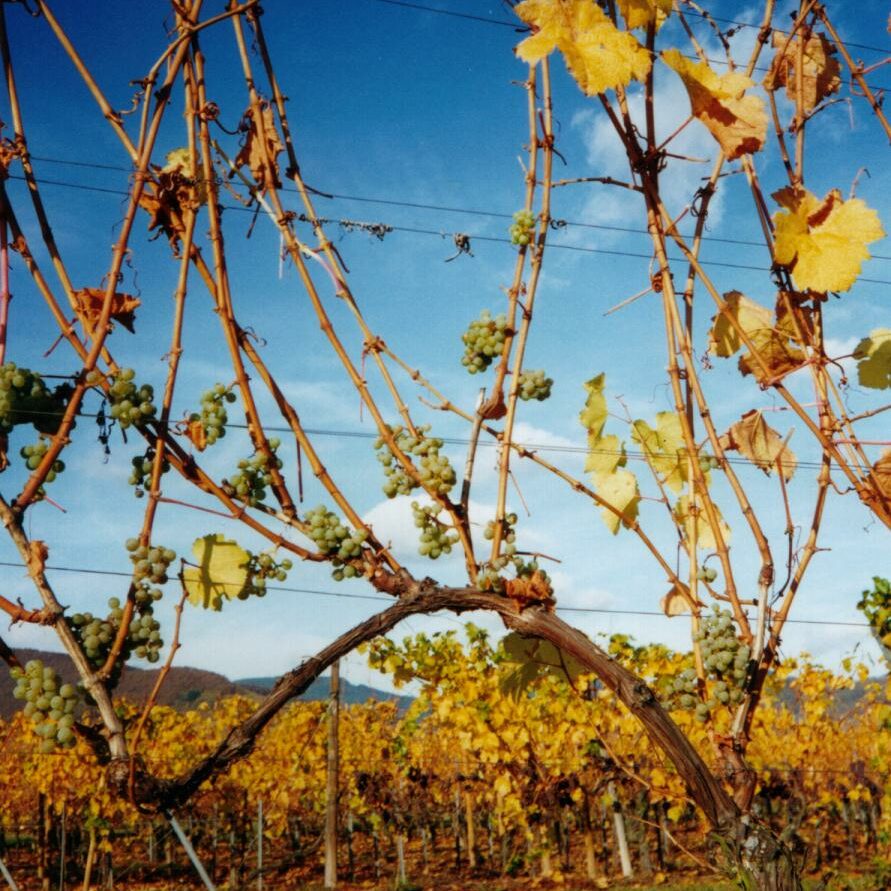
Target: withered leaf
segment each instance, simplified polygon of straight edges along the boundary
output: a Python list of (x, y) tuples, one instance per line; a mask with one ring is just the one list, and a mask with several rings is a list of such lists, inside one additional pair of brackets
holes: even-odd
[(204, 451), (207, 445), (206, 429), (199, 419), (190, 419), (185, 430), (185, 434), (199, 452)]
[(508, 597), (513, 600), (522, 608), (537, 604), (552, 606), (554, 601), (552, 588), (545, 574), (536, 569), (531, 576), (507, 580), (505, 584), (505, 591)]
[(882, 455), (878, 461), (873, 465), (873, 475), (878, 487), (886, 499), (891, 500), (891, 449), (887, 449)]
[(732, 425), (722, 439), (722, 444), (725, 450), (736, 451), (748, 458), (758, 467), (768, 474), (779, 465), (782, 469), (784, 480), (789, 481), (792, 477), (797, 466), (797, 460), (795, 455), (784, 442), (780, 435), (767, 424), (760, 410), (752, 410), (743, 415), (741, 420)]
[(660, 605), (665, 615), (670, 617), (684, 614), (690, 612), (691, 597), (688, 586), (680, 583), (673, 585), (660, 601)]
[[(280, 186), (277, 158), (284, 148), (276, 128), (273, 110), (268, 103), (263, 102), (260, 106), (261, 110), (259, 127), (252, 109), (248, 109), (245, 114), (244, 125), (246, 136), (245, 141), (234, 161), (236, 167), (248, 166), (260, 192), (265, 192), (269, 185)], [(271, 184), (266, 161), (267, 156), (271, 167)], [(265, 139), (265, 152), (262, 140)]]
[[(84, 288), (74, 293), (79, 313), (87, 322), (90, 326), (94, 326), (100, 318), (105, 298), (105, 290), (98, 288)], [(134, 333), (135, 310), (142, 304), (138, 297), (124, 293), (116, 292), (112, 296), (111, 319), (118, 322), (130, 332)]]
[(836, 46), (822, 34), (813, 34), (803, 44), (800, 35), (789, 41), (786, 33), (774, 30), (773, 35), (773, 45), (778, 51), (763, 82), (764, 88), (772, 92), (784, 86), (790, 100), (796, 101), (798, 80), (796, 70), (800, 52), (802, 56), (802, 73), (801, 82), (803, 111), (808, 114), (826, 97), (838, 91), (841, 84), (839, 63), (835, 57)]

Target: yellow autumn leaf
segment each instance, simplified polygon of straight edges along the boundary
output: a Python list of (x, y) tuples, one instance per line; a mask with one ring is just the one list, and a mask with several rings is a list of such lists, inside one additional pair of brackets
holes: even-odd
[(861, 386), (877, 389), (886, 389), (891, 387), (891, 329), (885, 328), (880, 328), (871, 331), (869, 336), (862, 339), (855, 349), (853, 355), (857, 360), (858, 379)]
[(221, 610), (223, 598), (234, 599), (243, 591), (248, 580), (248, 563), (251, 556), (235, 542), (224, 538), (222, 534), (211, 534), (195, 540), (192, 550), (198, 565), (186, 567), (183, 572), (183, 579), (190, 603), (196, 606)]
[(788, 34), (774, 29), (772, 38), (774, 48), (778, 50), (763, 83), (766, 90), (774, 91), (785, 85), (787, 97), (793, 102), (797, 101), (798, 84), (797, 67), (800, 53), (802, 58), (801, 73), (801, 90), (803, 111), (808, 114), (827, 96), (838, 91), (841, 84), (839, 63), (835, 57), (836, 47), (822, 34), (814, 34), (802, 43), (800, 35), (790, 42)]
[(616, 534), (621, 524), (628, 526), (637, 518), (640, 498), (637, 480), (632, 472), (622, 469), (617, 469), (609, 474), (595, 474), (595, 487), (598, 494), (617, 509), (621, 513), (621, 517), (605, 507), (601, 508), (601, 513), (605, 523), (612, 533)]
[(759, 381), (764, 382), (784, 376), (802, 365), (806, 359), (806, 355), (795, 343), (790, 341), (790, 331), (786, 320), (782, 329), (774, 327), (773, 313), (736, 291), (725, 293), (725, 309), (713, 318), (713, 324), (709, 334), (709, 351), (716, 355), (726, 357), (734, 354), (744, 344), (738, 328), (742, 330), (759, 356), (760, 362), (747, 350), (739, 361), (739, 368), (744, 375), (753, 374)]
[(676, 412), (667, 411), (657, 413), (657, 424), (655, 430), (642, 420), (635, 421), (632, 426), (632, 438), (640, 443), (652, 467), (661, 477), (663, 483), (676, 492), (680, 492), (688, 476), (688, 461), (682, 433), (680, 417)]
[(618, 0), (618, 6), (628, 29), (647, 28), (654, 21), (657, 29), (663, 24), (670, 14), (672, 7), (672, 0)]
[(878, 214), (860, 199), (843, 200), (838, 190), (831, 190), (822, 200), (808, 190), (785, 188), (773, 194), (773, 198), (785, 209), (772, 215), (776, 230), (775, 259), (778, 264), (789, 267), (797, 288), (821, 292), (850, 290), (860, 274), (863, 262), (871, 257), (866, 245), (885, 236)]
[(722, 444), (725, 450), (738, 451), (769, 475), (779, 464), (782, 468), (784, 479), (788, 482), (792, 477), (797, 466), (796, 456), (776, 431), (771, 428), (764, 419), (762, 412), (758, 410), (752, 410), (743, 415), (739, 421), (732, 425), (722, 439)]
[(680, 76), (688, 92), (691, 104), (691, 113), (706, 126), (718, 142), (729, 161), (761, 149), (765, 141), (768, 120), (763, 101), (757, 96), (745, 95), (745, 91), (755, 85), (749, 77), (733, 72), (719, 75), (707, 63), (688, 60), (675, 48), (662, 53), (662, 60)]
[(516, 49), (517, 56), (531, 65), (536, 63), (558, 48), (562, 52), (568, 68), (583, 91), (590, 96), (621, 86), (627, 86), (633, 79), (645, 80), (651, 66), (649, 54), (630, 33), (619, 30), (602, 10), (590, 0), (523, 0), (513, 9), (520, 18), (535, 29), (534, 33), (519, 44)]
[(760, 329), (771, 328), (771, 314), (770, 310), (756, 303), (738, 291), (731, 291), (724, 294), (726, 310), (714, 317), (712, 327), (709, 333), (709, 352), (720, 357), (730, 357), (740, 349), (742, 342), (736, 328), (729, 319), (735, 319), (740, 328), (749, 335)]
[(588, 392), (585, 406), (579, 417), (580, 422), (588, 431), (591, 438), (600, 439), (607, 416), (606, 400), (603, 393), (605, 384), (605, 374), (601, 373), (585, 383), (585, 388)]
[(584, 469), (589, 473), (611, 473), (619, 466), (625, 463), (624, 449), (618, 436), (610, 434), (590, 442)]
[[(684, 527), (687, 537), (691, 539), (695, 529), (697, 547), (707, 550), (714, 550), (717, 546), (715, 531), (709, 522), (705, 509), (700, 506), (694, 517), (690, 510), (689, 495), (683, 495), (678, 500), (674, 509), (675, 520)], [(725, 544), (730, 540), (731, 530), (724, 520), (717, 505), (713, 505), (716, 515), (721, 535)]]

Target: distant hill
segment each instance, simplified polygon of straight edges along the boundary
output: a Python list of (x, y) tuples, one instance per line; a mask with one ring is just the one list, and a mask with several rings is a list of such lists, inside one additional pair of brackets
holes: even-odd
[[(414, 700), (412, 696), (390, 693), (362, 684), (354, 684), (341, 677), (341, 702), (345, 704), (361, 704), (369, 700), (382, 701), (395, 700), (401, 712), (407, 709)], [(314, 681), (300, 699), (310, 701), (324, 700), (329, 696), (330, 677), (323, 675)], [(242, 678), (235, 681), (236, 685), (260, 694), (270, 691), (278, 679), (275, 677)]]
[[(173, 666), (159, 695), (159, 703), (185, 711), (202, 702), (213, 702), (221, 698), (236, 694), (258, 699), (271, 689), (277, 678), (264, 677), (232, 681), (220, 674), (195, 668)], [(115, 695), (137, 702), (142, 702), (147, 698), (157, 678), (158, 670), (126, 667)], [(341, 679), (341, 700), (346, 704), (363, 703), (369, 700), (396, 700), (401, 711), (412, 703), (412, 697), (387, 693), (365, 685), (356, 685)], [(15, 652), (23, 664), (31, 659), (39, 659), (56, 670), (67, 680), (74, 681), (74, 672), (66, 655), (36, 650), (19, 649)], [(9, 718), (19, 705), (12, 695), (14, 683), (3, 666), (0, 670), (0, 718)], [(317, 679), (300, 699), (310, 701), (327, 699), (330, 680), (324, 676)]]

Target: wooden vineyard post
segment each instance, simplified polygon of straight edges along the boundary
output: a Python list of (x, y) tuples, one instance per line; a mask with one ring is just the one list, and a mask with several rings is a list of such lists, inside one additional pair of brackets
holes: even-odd
[(623, 876), (627, 878), (632, 875), (632, 870), (625, 826), (624, 816), (614, 783), (610, 781), (609, 788), (609, 793), (612, 799), (612, 804), (615, 834), (620, 857)]
[(263, 804), (262, 799), (258, 799), (258, 805), (257, 828), (257, 887), (258, 891), (263, 891), (263, 837), (264, 825)]
[(188, 837), (175, 817), (172, 813), (168, 813), (168, 819), (173, 830), (187, 854), (191, 862), (208, 891), (216, 891), (215, 887), (204, 867)]
[(0, 872), (11, 890), (12, 891), (19, 891), (18, 887), (2, 858), (0, 858)]
[(333, 663), (331, 667), (330, 700), (329, 705), (327, 767), (325, 840), (325, 865), (324, 886), (327, 890), (335, 888), (337, 881), (337, 834), (338, 824), (337, 806), (339, 779), (339, 754), (338, 750), (339, 712), (339, 660)]

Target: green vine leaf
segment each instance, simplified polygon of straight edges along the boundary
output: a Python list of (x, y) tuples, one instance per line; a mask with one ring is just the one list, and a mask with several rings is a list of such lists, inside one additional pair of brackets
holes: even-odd
[(858, 359), (857, 369), (858, 373), (858, 380), (861, 386), (876, 389), (886, 389), (891, 387), (891, 329), (885, 328), (880, 328), (871, 331), (869, 336), (862, 339), (853, 352), (854, 358)]
[(503, 638), (502, 643), (506, 656), (506, 661), (516, 664), (517, 668), (502, 679), (500, 683), (500, 690), (516, 699), (531, 685), (540, 678), (550, 675), (566, 680), (572, 685), (584, 671), (584, 666), (569, 654), (550, 642), (539, 638), (523, 636), (515, 631)]
[(222, 608), (223, 598), (234, 599), (244, 590), (248, 582), (250, 554), (236, 543), (218, 533), (204, 536), (195, 540), (192, 549), (198, 565), (186, 567), (183, 572), (183, 582), (190, 602), (195, 606), (218, 611)]

